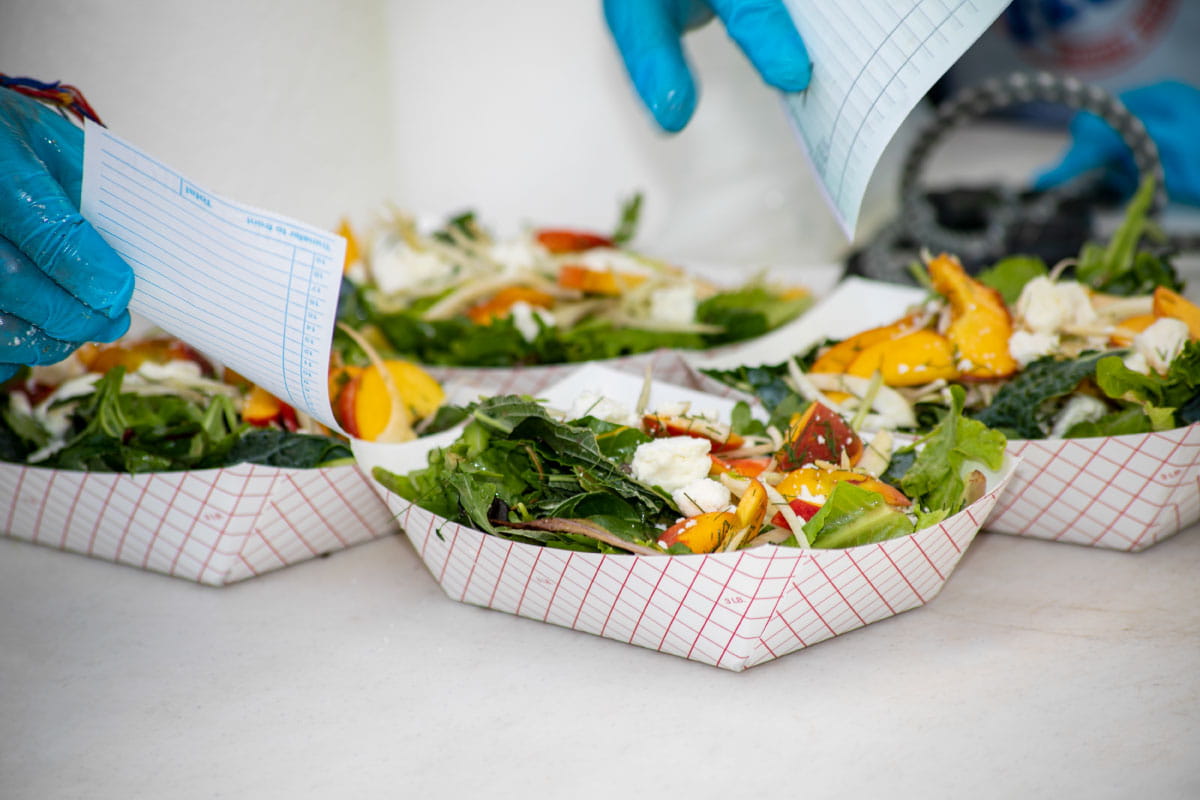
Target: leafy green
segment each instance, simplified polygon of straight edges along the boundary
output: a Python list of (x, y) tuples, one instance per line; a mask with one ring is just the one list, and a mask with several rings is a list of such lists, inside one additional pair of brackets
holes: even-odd
[(1175, 290), (1181, 289), (1181, 284), (1171, 264), (1163, 257), (1142, 248), (1143, 239), (1151, 236), (1161, 240), (1163, 235), (1152, 225), (1148, 215), (1156, 189), (1154, 178), (1146, 177), (1127, 206), (1124, 219), (1106, 246), (1088, 241), (1081, 250), (1075, 266), (1075, 275), (1078, 280), (1099, 291), (1128, 296), (1151, 293), (1158, 284)]
[(811, 305), (812, 299), (807, 295), (792, 297), (783, 296), (763, 285), (750, 285), (740, 289), (716, 294), (700, 303), (697, 308), (696, 317), (700, 322), (722, 326), (724, 330), (720, 341), (710, 342), (716, 344), (730, 341), (738, 341), (759, 336), (782, 325), (800, 315)]
[(610, 238), (614, 245), (619, 247), (628, 243), (634, 238), (639, 222), (643, 197), (639, 191), (623, 204), (617, 226)]
[(836, 485), (821, 508), (802, 528), (812, 548), (842, 548), (878, 542), (912, 533), (917, 528), (905, 513), (890, 507), (879, 493), (864, 489), (847, 482)]
[(1177, 418), (1177, 410), (1186, 407), (1200, 396), (1200, 342), (1188, 342), (1171, 364), (1166, 375), (1161, 377), (1156, 374), (1145, 375), (1127, 368), (1120, 357), (1110, 356), (1100, 359), (1096, 369), (1096, 383), (1109, 398), (1131, 404), (1146, 416), (1151, 430), (1166, 430), (1188, 422)]
[(1005, 303), (1011, 306), (1016, 303), (1025, 284), (1036, 277), (1048, 275), (1049, 271), (1042, 259), (1032, 256), (1014, 255), (1002, 259), (987, 269), (983, 270), (976, 275), (977, 280), (999, 291), (1003, 297)]
[(677, 517), (678, 511), (667, 495), (628, 476), (623, 466), (638, 444), (649, 439), (644, 433), (590, 417), (566, 423), (555, 420), (539, 405), (527, 397), (508, 395), (484, 399), (474, 408), (462, 436), (451, 445), (430, 452), (427, 467), (401, 476), (377, 468), (376, 477), (390, 490), (439, 515), (471, 525), (487, 532), (520, 540), (598, 552), (611, 552), (612, 546), (571, 531), (550, 531), (508, 527), (504, 524), (551, 518), (587, 519), (629, 543), (654, 547), (654, 537)]
[(900, 481), (901, 489), (919, 506), (929, 510), (946, 510), (949, 515), (955, 513), (962, 507), (965, 488), (962, 472), (967, 462), (979, 462), (994, 470), (999, 469), (1003, 460), (1005, 437), (998, 431), (991, 429), (979, 421), (962, 415), (966, 394), (960, 386), (951, 386), (951, 409), (936, 427), (913, 446), (917, 455)]
[(1080, 383), (1094, 375), (1097, 362), (1108, 353), (1089, 353), (1076, 359), (1060, 360), (1047, 356), (1032, 362), (1011, 381), (1002, 386), (989, 405), (973, 415), (974, 419), (1013, 438), (1040, 439), (1045, 435), (1039, 424), (1039, 413), (1046, 401), (1064, 396), (1074, 391)]
[[(756, 397), (770, 415), (767, 424), (784, 430), (793, 415), (802, 412), (810, 402), (793, 391), (785, 379), (788, 373), (787, 363), (774, 365), (744, 366), (729, 370), (703, 369), (704, 374), (733, 388)], [(738, 433), (757, 432), (756, 430), (739, 430), (735, 427)]]
[[(217, 395), (204, 405), (178, 395), (146, 395), (122, 391), (125, 369), (118, 365), (96, 381), (90, 394), (61, 402), (70, 406), (68, 415), (69, 429), (62, 447), (37, 462), (38, 466), (60, 469), (134, 473), (214, 468), (239, 463), (255, 463), (284, 467), (310, 467), (345, 462), (352, 457), (348, 447), (333, 438), (254, 429), (240, 421), (229, 398)], [(23, 442), (21, 448), (0, 450), (3, 460), (23, 463), (36, 449), (47, 445), (51, 437), (33, 417), (14, 413), (6, 397), (3, 429), (11, 432)], [(0, 447), (7, 438), (0, 432)]]
[(1077, 423), (1067, 430), (1063, 438), (1082, 438), (1144, 433), (1154, 429), (1150, 418), (1140, 407), (1133, 406), (1108, 414), (1098, 420)]

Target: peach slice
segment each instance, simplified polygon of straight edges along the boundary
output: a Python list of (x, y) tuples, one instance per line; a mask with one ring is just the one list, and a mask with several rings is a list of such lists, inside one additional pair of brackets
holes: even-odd
[(711, 553), (718, 549), (739, 526), (739, 518), (734, 512), (718, 511), (705, 513), (679, 521), (667, 529), (659, 538), (659, 544), (665, 547), (669, 547), (676, 543), (683, 543), (694, 553)]
[(1132, 345), (1134, 337), (1155, 322), (1159, 317), (1152, 313), (1138, 315), (1124, 319), (1112, 329), (1109, 340), (1112, 345), (1120, 347), (1128, 347)]
[(945, 334), (954, 347), (958, 361), (956, 365), (963, 378), (986, 379), (1006, 377), (1016, 372), (1018, 364), (1009, 353), (1008, 341), (1013, 332), (1011, 316), (1000, 293), (968, 276), (958, 260), (947, 254), (942, 254), (929, 261), (928, 268), (935, 289), (948, 299), (951, 310), (951, 324)]
[(465, 314), (473, 322), (484, 326), (499, 318), (505, 318), (510, 315), (513, 305), (521, 301), (531, 306), (546, 309), (554, 306), (554, 297), (547, 293), (530, 287), (513, 286), (502, 289), (491, 298), (467, 309)]
[(776, 490), (789, 501), (796, 498), (805, 491), (811, 496), (828, 496), (837, 484), (843, 482), (852, 483), (861, 488), (880, 494), (888, 504), (897, 507), (906, 507), (911, 505), (911, 500), (898, 489), (869, 475), (850, 470), (804, 467), (790, 472), (775, 486)]
[(863, 452), (863, 442), (838, 413), (815, 401), (801, 414), (794, 416), (783, 447), (776, 456), (782, 471), (791, 470), (819, 460), (840, 464), (844, 453), (851, 465), (856, 464)]
[(1194, 340), (1200, 339), (1200, 308), (1179, 294), (1163, 286), (1159, 286), (1155, 290), (1153, 297), (1153, 310), (1156, 317), (1170, 317), (1184, 322), (1188, 328), (1190, 338)]
[(711, 452), (717, 453), (739, 449), (744, 443), (744, 439), (728, 426), (702, 417), (688, 417), (672, 415), (663, 415), (645, 414), (643, 418), (643, 428), (651, 436), (656, 438), (680, 436), (707, 439), (712, 443)]
[(609, 248), (614, 246), (612, 240), (594, 233), (562, 229), (542, 229), (535, 234), (535, 238), (545, 249), (554, 254), (561, 254), (579, 252), (601, 247)]
[(580, 265), (568, 264), (560, 267), (557, 282), (560, 287), (577, 290), (586, 293), (610, 296), (618, 296), (646, 281), (646, 276), (630, 273), (593, 269)]
[(756, 478), (771, 466), (772, 458), (768, 456), (754, 457), (738, 459), (723, 459), (718, 456), (710, 454), (712, 465), (709, 475), (730, 475), (734, 477), (749, 478)]
[(918, 328), (921, 314), (910, 314), (894, 323), (870, 329), (854, 335), (832, 346), (817, 358), (808, 371), (814, 373), (844, 373), (861, 352), (876, 344), (889, 341), (912, 332)]
[(876, 371), (881, 372), (883, 382), (890, 386), (918, 386), (940, 379), (953, 379), (958, 373), (954, 363), (954, 348), (949, 340), (934, 331), (924, 329), (914, 331), (894, 339), (879, 342), (861, 351), (846, 370), (847, 374), (868, 378)]
[[(388, 390), (386, 381), (377, 366), (373, 365), (366, 368), (343, 389), (343, 393), (352, 392), (353, 413), (345, 422), (357, 431), (356, 437), (373, 441), (388, 427), (394, 404)], [(434, 378), (411, 362), (392, 359), (383, 362), (403, 401), (401, 407), (408, 416), (407, 424), (411, 424), (413, 418), (419, 419), (434, 413), (444, 400), (444, 391)], [(347, 406), (351, 400), (339, 405)]]

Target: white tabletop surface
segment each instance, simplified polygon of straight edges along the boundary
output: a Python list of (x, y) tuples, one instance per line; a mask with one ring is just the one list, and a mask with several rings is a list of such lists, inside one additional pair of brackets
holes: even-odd
[(1200, 792), (1200, 535), (1200, 524), (1137, 555), (991, 534), (978, 536), (941, 593), (926, 606), (737, 674), (636, 647), (453, 602), (442, 593), (403, 536), (391, 537), (218, 590), (5, 538), (0, 540), (0, 787), (1, 798), (614, 797), (1197, 798)]
[(441, 592), (404, 537), (388, 538), (217, 590), (12, 540), (0, 540), (0, 737), (0, 795), (10, 798), (781, 796), (782, 791), (810, 797), (1189, 798), (1200, 796), (1200, 525), (1136, 555), (992, 534), (977, 538), (940, 594), (928, 605), (738, 674), (598, 637), (453, 602)]

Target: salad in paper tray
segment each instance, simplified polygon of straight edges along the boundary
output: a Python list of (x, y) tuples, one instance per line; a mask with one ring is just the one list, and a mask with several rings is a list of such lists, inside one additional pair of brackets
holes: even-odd
[[(87, 344), (64, 362), (24, 371), (0, 388), (0, 463), (0, 529), (4, 534), (212, 584), (220, 585), (396, 531), (396, 522), (354, 461), (349, 444), (298, 410), (226, 369), (221, 379), (215, 366), (189, 346), (175, 339), (147, 338), (102, 345)], [(347, 427), (381, 439), (400, 431), (405, 439), (415, 435), (413, 426), (440, 417), (441, 388), (417, 367), (388, 362), (377, 367), (330, 369)], [(398, 402), (397, 384), (407, 392), (408, 402)]]
[(694, 402), (670, 402), (651, 408), (630, 408), (612, 399), (615, 387), (637, 379), (611, 372), (603, 378), (604, 395), (590, 392), (577, 396), (565, 412), (517, 394), (487, 398), (470, 407), (465, 428), (453, 443), (429, 451), (427, 467), (399, 475), (377, 467), (374, 475), (389, 490), (445, 518), (512, 540), (568, 549), (606, 553), (679, 554), (730, 551), (767, 544), (804, 548), (850, 547), (903, 536), (946, 519), (985, 493), (985, 470), (1000, 470), (1004, 447), (1003, 435), (961, 415), (961, 391), (955, 395), (958, 405), (925, 439), (894, 452), (892, 436), (884, 431), (864, 441), (848, 422), (820, 403), (811, 403), (781, 427), (753, 418), (746, 404), (739, 404), (724, 418)]
[[(350, 244), (338, 318), (360, 332), (386, 357), (399, 356), (438, 366), (519, 367), (608, 359), (667, 348), (696, 350), (747, 340), (782, 326), (799, 315), (811, 302), (804, 289), (774, 286), (761, 279), (734, 288), (719, 287), (666, 262), (629, 249), (642, 201), (638, 195), (623, 208), (619, 225), (612, 235), (552, 228), (529, 230), (510, 238), (495, 238), (470, 212), (453, 218), (433, 232), (422, 232), (412, 218), (393, 210), (364, 235), (362, 245), (347, 222), (341, 230)], [(364, 363), (356, 342), (339, 333), (333, 344), (348, 363)]]
[[(817, 398), (850, 414), (861, 414), (867, 429), (925, 432), (948, 412), (954, 387), (963, 392), (968, 416), (1005, 433), (1022, 454), (1031, 441), (1074, 439), (1118, 441), (1153, 459), (1163, 442), (1183, 443), (1200, 417), (1200, 308), (1180, 295), (1181, 286), (1167, 258), (1143, 241), (1151, 233), (1145, 215), (1153, 187), (1149, 183), (1135, 196), (1124, 222), (1107, 246), (1088, 244), (1075, 262), (1050, 269), (1034, 258), (1008, 258), (972, 278), (951, 255), (926, 258), (931, 297), (891, 323), (815, 347), (805, 355), (777, 365), (706, 371), (710, 377), (758, 397), (775, 416), (786, 414), (797, 404)], [(1053, 539), (1067, 535), (1082, 522), (1071, 511), (1060, 517), (1051, 512), (1048, 522), (1059, 530), (1040, 529)], [(1142, 478), (1166, 488), (1168, 497), (1188, 482), (1162, 478), (1149, 466)], [(1096, 484), (1081, 474), (1075, 488), (1095, 493), (1115, 485), (1109, 475)], [(1018, 533), (1042, 525), (1027, 514)], [(1179, 447), (1165, 446), (1170, 459), (1179, 458)], [(1110, 524), (1121, 517), (1108, 508), (1104, 513)], [(1053, 494), (1038, 499), (1041, 508), (1055, 500)], [(1182, 449), (1187, 463), (1194, 463), (1189, 446)], [(1026, 473), (1039, 462), (1026, 456)], [(1042, 452), (1057, 452), (1062, 446), (1054, 443)], [(1066, 484), (1077, 479), (1057, 471)], [(1145, 543), (1137, 532), (1129, 542)]]
[(1003, 437), (955, 414), (910, 455), (888, 443), (888, 434), (862, 438), (839, 416), (816, 404), (779, 429), (723, 398), (589, 364), (548, 389), (540, 402), (514, 395), (490, 397), (472, 406), (465, 426), (401, 448), (359, 456), (380, 480), (379, 488), (432, 575), (451, 598), (739, 671), (918, 606), (938, 594), (1012, 473), (1003, 459)]

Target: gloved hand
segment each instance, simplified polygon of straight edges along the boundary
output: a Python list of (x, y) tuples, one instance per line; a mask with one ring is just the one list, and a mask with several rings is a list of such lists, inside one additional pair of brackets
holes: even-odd
[[(1130, 111), (1142, 121), (1158, 148), (1165, 175), (1166, 190), (1171, 200), (1200, 206), (1200, 89), (1179, 82), (1167, 81), (1127, 91), (1119, 96)], [(1035, 189), (1049, 189), (1094, 169), (1105, 168), (1105, 181), (1124, 196), (1132, 194), (1137, 184), (1137, 173), (1132, 154), (1115, 131), (1095, 115), (1081, 111), (1073, 120), (1070, 127), (1073, 142), (1059, 164), (1035, 178)]]
[(682, 129), (691, 118), (696, 104), (696, 86), (683, 53), (681, 39), (684, 32), (704, 24), (716, 14), (767, 83), (784, 91), (795, 92), (807, 88), (811, 75), (811, 64), (804, 44), (781, 0), (604, 0), (604, 9), (607, 22), (635, 87), (643, 102), (663, 129), (672, 133)]
[(111, 341), (126, 332), (130, 319), (126, 308), (134, 285), (132, 270), (82, 217), (78, 209), (82, 179), (83, 132), (48, 106), (10, 90), (0, 88), (0, 382), (10, 377), (23, 365), (55, 363), (86, 341)]

